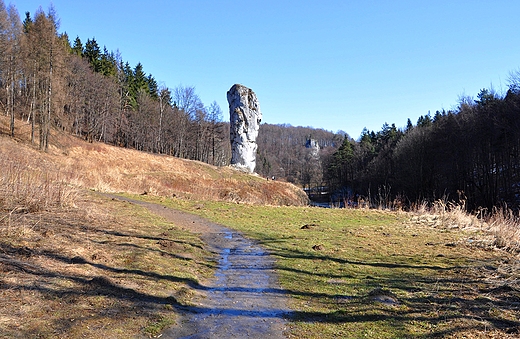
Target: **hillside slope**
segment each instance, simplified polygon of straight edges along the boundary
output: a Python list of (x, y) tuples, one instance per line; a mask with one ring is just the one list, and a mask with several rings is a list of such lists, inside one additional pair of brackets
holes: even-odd
[(56, 180), (80, 188), (84, 188), (106, 192), (126, 192), (136, 194), (147, 194), (201, 200), (215, 200), (274, 205), (304, 205), (308, 202), (305, 193), (295, 186), (284, 182), (267, 180), (255, 175), (249, 175), (227, 167), (223, 168), (212, 166), (204, 163), (111, 146), (103, 143), (89, 143), (77, 138), (54, 130), (49, 141), (51, 145), (48, 153), (39, 152), (36, 147), (30, 145), (30, 126), (21, 121), (16, 121), (16, 131), (14, 139), (7, 136), (8, 124), (6, 117), (1, 116), (0, 121), (0, 160), (5, 169), (18, 166), (44, 170)]
[(122, 192), (173, 197), (175, 202), (198, 205), (203, 200), (230, 201), (243, 204), (298, 205), (306, 203), (306, 197), (302, 190), (288, 183), (267, 180), (226, 168), (219, 168), (202, 163), (119, 148), (99, 143), (89, 143), (57, 131), (52, 132), (48, 153), (42, 152), (30, 143), (30, 126), (17, 120), (15, 139), (7, 136), (7, 120), (3, 115), (0, 119), (0, 338), (142, 338), (157, 336), (163, 329), (173, 325), (183, 307), (190, 303), (201, 283), (213, 275), (215, 265), (214, 254), (206, 250), (198, 234), (191, 231), (181, 219), (172, 222), (156, 216), (142, 208), (95, 192)]

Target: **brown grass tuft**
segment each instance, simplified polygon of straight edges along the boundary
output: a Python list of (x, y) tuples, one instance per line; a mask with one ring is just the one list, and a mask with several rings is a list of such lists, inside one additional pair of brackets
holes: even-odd
[(5, 137), (0, 137), (0, 193), (0, 234), (5, 236), (15, 230), (17, 226), (24, 226), (21, 230), (17, 228), (17, 232), (23, 232), (27, 230), (24, 220), (26, 214), (42, 212), (58, 208), (74, 207), (77, 196), (77, 189), (68, 184), (69, 179), (60, 172), (53, 163), (44, 157), (39, 152)]
[(467, 212), (463, 201), (458, 204), (444, 200), (439, 200), (430, 206), (426, 203), (421, 204), (412, 212), (413, 216), (410, 220), (415, 223), (438, 228), (458, 229), (482, 232), (482, 238), (492, 238), (478, 243), (486, 242), (488, 246), (494, 246), (515, 253), (520, 253), (520, 217), (508, 208), (497, 208), (491, 214), (485, 215), (482, 211), (475, 215)]
[(431, 204), (424, 202), (418, 205), (412, 212), (413, 216), (412, 221), (429, 226), (449, 229), (456, 228), (470, 230), (479, 230), (486, 227), (482, 220), (475, 215), (470, 214), (466, 210), (464, 201), (457, 203), (447, 201), (444, 199), (440, 199)]
[(513, 252), (520, 252), (520, 217), (515, 215), (511, 210), (505, 209), (496, 209), (488, 221), (492, 233), (493, 233), (495, 240), (495, 245), (500, 248)]
[(12, 212), (36, 212), (45, 210), (51, 207), (63, 207), (73, 205), (75, 198), (75, 190), (69, 186), (59, 172), (50, 171), (44, 168), (32, 168), (18, 159), (6, 159), (4, 158), (0, 160), (0, 167), (3, 169), (0, 175), (0, 199), (3, 209)]

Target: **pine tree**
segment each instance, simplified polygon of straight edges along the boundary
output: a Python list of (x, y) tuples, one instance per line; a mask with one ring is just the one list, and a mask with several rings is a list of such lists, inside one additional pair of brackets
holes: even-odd
[(150, 74), (147, 78), (148, 90), (149, 95), (154, 99), (157, 99), (158, 97), (158, 86), (157, 82), (154, 77)]
[(103, 53), (100, 57), (100, 61), (99, 72), (104, 75), (110, 77), (115, 77), (117, 73), (117, 62), (115, 57), (113, 53), (108, 51), (106, 47), (104, 47), (104, 49)]
[(408, 118), (407, 123), (406, 130), (404, 131), (408, 132), (412, 130), (413, 129), (413, 125), (410, 118)]
[(30, 28), (33, 23), (33, 21), (31, 17), (30, 12), (26, 11), (28, 12), (25, 12), (25, 18), (23, 22), (23, 31), (26, 35), (28, 33)]
[(87, 60), (95, 72), (99, 72), (101, 68), (101, 52), (99, 47), (95, 39), (95, 38), (91, 39), (88, 39), (85, 45), (84, 52), (83, 50), (83, 55)]
[(72, 54), (80, 56), (83, 56), (83, 45), (79, 36), (77, 36), (72, 47)]
[(148, 92), (148, 83), (146, 75), (144, 71), (143, 70), (143, 65), (139, 62), (135, 67), (133, 73), (133, 78), (132, 89), (135, 94), (136, 94), (141, 90), (147, 90)]

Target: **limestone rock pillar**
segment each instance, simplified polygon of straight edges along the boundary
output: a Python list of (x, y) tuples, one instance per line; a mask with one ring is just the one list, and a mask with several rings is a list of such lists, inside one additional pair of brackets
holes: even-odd
[(227, 99), (229, 104), (230, 118), (230, 130), (231, 152), (232, 156), (230, 165), (253, 174), (256, 166), (256, 157), (257, 145), (256, 140), (258, 133), (262, 116), (259, 103), (255, 93), (251, 89), (239, 84), (234, 84), (227, 93)]

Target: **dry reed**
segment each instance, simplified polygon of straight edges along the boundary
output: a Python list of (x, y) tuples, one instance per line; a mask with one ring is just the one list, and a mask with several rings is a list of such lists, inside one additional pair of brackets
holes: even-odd
[(3, 209), (15, 211), (36, 212), (44, 210), (50, 207), (62, 207), (74, 204), (74, 190), (67, 185), (60, 177), (59, 172), (53, 173), (45, 170), (33, 169), (26, 167), (8, 160), (2, 159), (0, 162), (0, 167), (3, 168), (0, 178), (0, 198), (3, 203)]
[(458, 203), (450, 202), (445, 199), (441, 199), (429, 204), (425, 202), (418, 204), (412, 212), (412, 222), (433, 227), (452, 228), (481, 231), (485, 234), (492, 235), (493, 239), (490, 245), (515, 253), (520, 253), (520, 217), (507, 208), (495, 208), (492, 213), (486, 215), (483, 211), (473, 214), (467, 212), (464, 199)]
[(42, 163), (39, 167), (37, 161), (29, 155), (25, 155), (10, 148), (11, 147), (5, 142), (1, 150), (0, 165), (0, 226), (5, 226), (9, 234), (13, 227), (18, 225), (22, 219), (18, 216), (30, 213), (35, 213), (48, 210), (54, 208), (60, 208), (74, 206), (77, 195), (77, 190), (66, 182), (66, 178), (50, 163)]
[(486, 227), (485, 226), (484, 222), (475, 215), (470, 214), (466, 210), (465, 202), (463, 199), (458, 203), (451, 202), (446, 199), (440, 199), (432, 203), (424, 202), (415, 205), (411, 212), (413, 214), (412, 221), (434, 227), (445, 228), (456, 228), (468, 230), (480, 230)]
[(489, 218), (488, 222), (495, 239), (495, 246), (513, 252), (520, 252), (520, 217), (516, 215), (509, 209), (505, 208), (506, 209), (495, 209), (494, 213)]

